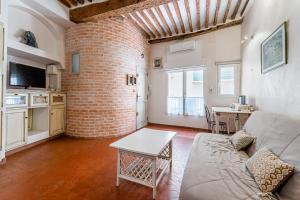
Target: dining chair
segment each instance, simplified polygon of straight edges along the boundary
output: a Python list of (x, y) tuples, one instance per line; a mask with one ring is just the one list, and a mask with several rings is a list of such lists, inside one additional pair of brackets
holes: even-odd
[[(212, 131), (212, 133), (214, 133), (216, 125), (216, 121), (213, 121), (215, 120), (211, 118), (211, 115), (209, 109), (207, 105), (205, 105), (205, 113), (208, 126), (208, 129)], [(227, 123), (225, 122), (220, 121), (219, 123), (220, 131), (222, 132), (226, 132), (227, 130)]]

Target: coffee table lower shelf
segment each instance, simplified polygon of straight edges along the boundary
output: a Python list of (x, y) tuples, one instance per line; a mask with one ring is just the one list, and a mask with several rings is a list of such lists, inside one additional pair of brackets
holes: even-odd
[(172, 140), (163, 150), (158, 156), (151, 156), (119, 149), (118, 149), (117, 172), (117, 185), (119, 187), (120, 179), (124, 179), (130, 181), (146, 186), (153, 188), (153, 199), (157, 198), (156, 197), (156, 189), (159, 183), (165, 172), (168, 168), (172, 166)]

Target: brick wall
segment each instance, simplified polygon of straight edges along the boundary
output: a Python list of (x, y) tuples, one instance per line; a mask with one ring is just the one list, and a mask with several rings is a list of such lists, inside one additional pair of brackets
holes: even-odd
[[(86, 23), (77, 25), (67, 30), (66, 37), (66, 69), (62, 75), (62, 88), (67, 94), (67, 134), (80, 137), (101, 137), (121, 135), (134, 131), (136, 127), (136, 86), (126, 86), (126, 74), (135, 74), (137, 64), (147, 68), (147, 62), (149, 55), (149, 46), (146, 40), (140, 32), (125, 19), (117, 18), (111, 18), (92, 23)], [(71, 55), (75, 52), (80, 52), (81, 57), (80, 64), (81, 64), (80, 73), (77, 75), (71, 75)], [(141, 58), (141, 53), (145, 54), (145, 59)]]

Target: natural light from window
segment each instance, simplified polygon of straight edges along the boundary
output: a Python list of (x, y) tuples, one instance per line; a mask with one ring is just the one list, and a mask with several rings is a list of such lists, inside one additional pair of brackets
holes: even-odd
[(234, 78), (235, 76), (234, 67), (224, 66), (220, 66), (219, 71), (219, 83), (220, 95), (235, 95), (235, 83)]
[(203, 85), (204, 81), (203, 74), (203, 70), (186, 70), (188, 71), (183, 71), (169, 72), (168, 75), (168, 114), (178, 115), (182, 115), (203, 116), (204, 114), (204, 104)]

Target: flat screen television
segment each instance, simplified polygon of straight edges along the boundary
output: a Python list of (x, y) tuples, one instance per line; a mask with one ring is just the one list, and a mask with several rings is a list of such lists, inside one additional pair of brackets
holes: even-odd
[(10, 62), (9, 65), (9, 78), (8, 76), (9, 82), (9, 86), (12, 87), (33, 88), (46, 88), (46, 70), (26, 65)]

